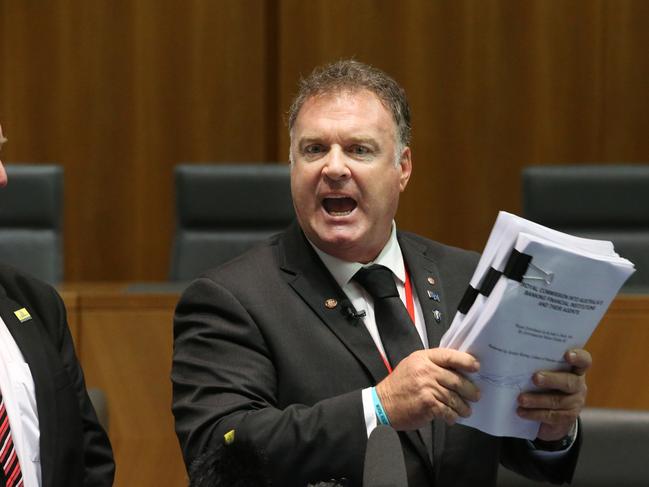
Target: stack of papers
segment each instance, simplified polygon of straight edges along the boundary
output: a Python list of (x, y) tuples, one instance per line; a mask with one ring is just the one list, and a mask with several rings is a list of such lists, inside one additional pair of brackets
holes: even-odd
[(493, 435), (535, 439), (540, 423), (520, 418), (516, 413), (518, 395), (522, 392), (537, 390), (531, 381), (533, 373), (539, 370), (565, 370), (569, 368), (563, 357), (567, 350), (584, 346), (622, 285), (635, 270), (633, 264), (616, 253), (611, 242), (580, 238), (556, 231), (505, 212), (500, 212), (463, 300), (449, 329), (442, 339), (440, 346), (467, 352), (477, 358), (481, 365), (480, 371), (468, 377), (481, 389), (481, 400), (472, 404), (472, 415), (468, 418), (461, 418), (458, 422)]

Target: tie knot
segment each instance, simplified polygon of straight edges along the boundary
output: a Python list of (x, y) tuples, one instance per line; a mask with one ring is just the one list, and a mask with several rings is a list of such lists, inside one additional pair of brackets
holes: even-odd
[(374, 264), (370, 266), (362, 268), (354, 275), (353, 279), (363, 286), (374, 299), (381, 299), (399, 296), (393, 276), (392, 271), (386, 267), (381, 265)]

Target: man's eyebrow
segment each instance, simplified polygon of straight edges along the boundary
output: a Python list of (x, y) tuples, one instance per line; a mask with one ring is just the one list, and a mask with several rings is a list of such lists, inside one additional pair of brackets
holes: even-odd
[[(367, 144), (377, 146), (379, 145), (377, 141), (374, 137), (368, 136), (352, 136), (347, 138), (346, 143), (359, 144)], [(306, 136), (298, 140), (298, 144), (301, 145), (312, 143), (322, 143), (324, 139), (322, 137), (312, 136)]]
[(320, 143), (323, 139), (319, 137), (314, 137), (308, 136), (310, 137), (304, 137), (299, 139), (298, 142), (300, 145), (305, 144), (317, 142)]
[(361, 144), (365, 144), (378, 146), (379, 145), (375, 138), (370, 136), (364, 137), (366, 136), (361, 136), (357, 137), (350, 137), (349, 140), (352, 143)]

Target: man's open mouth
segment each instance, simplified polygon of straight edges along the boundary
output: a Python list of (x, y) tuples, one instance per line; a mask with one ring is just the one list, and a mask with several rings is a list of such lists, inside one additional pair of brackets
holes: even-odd
[(344, 216), (348, 215), (356, 208), (357, 204), (353, 198), (349, 197), (325, 197), (322, 202), (323, 207), (327, 213), (333, 216)]

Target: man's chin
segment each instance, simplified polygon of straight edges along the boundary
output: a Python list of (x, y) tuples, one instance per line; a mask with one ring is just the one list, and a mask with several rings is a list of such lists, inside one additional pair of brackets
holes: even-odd
[(309, 238), (319, 249), (328, 254), (339, 259), (351, 262), (368, 262), (375, 258), (380, 250), (371, 249), (357, 233), (347, 232), (337, 232), (326, 234), (319, 234), (314, 238)]
[(346, 251), (352, 249), (358, 245), (358, 238), (348, 232), (329, 232), (325, 233), (317, 233), (310, 239), (318, 248), (327, 253), (333, 255), (337, 252)]
[(334, 236), (327, 236), (323, 237), (319, 236), (317, 238), (314, 242), (318, 247), (329, 249), (347, 249), (355, 247), (357, 243), (355, 239), (351, 238), (350, 236), (340, 235), (336, 235)]

